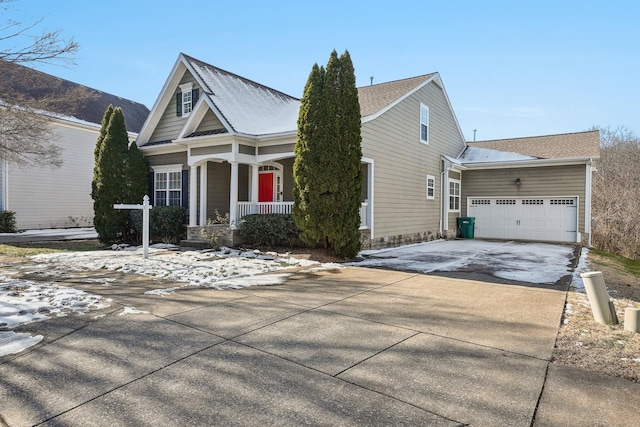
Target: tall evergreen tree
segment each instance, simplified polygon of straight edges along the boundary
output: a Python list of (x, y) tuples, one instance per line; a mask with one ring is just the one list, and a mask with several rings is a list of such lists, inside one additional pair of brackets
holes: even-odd
[(91, 197), (95, 200), (97, 193), (98, 182), (96, 178), (99, 174), (99, 163), (98, 161), (100, 153), (102, 149), (104, 139), (107, 132), (109, 121), (114, 109), (112, 105), (110, 104), (103, 115), (100, 132), (96, 142), (96, 145), (94, 149), (94, 166)]
[(362, 187), (360, 109), (352, 62), (348, 51), (339, 57), (334, 49), (331, 54), (325, 71), (314, 64), (302, 99), (298, 125), (298, 137), (295, 150), (296, 158), (294, 165), (294, 217), (298, 226), (302, 231), (301, 238), (310, 245), (315, 245), (322, 240), (327, 248), (331, 248), (336, 255), (345, 258), (354, 257), (360, 248), (359, 217)]
[(136, 142), (132, 142), (129, 147), (127, 154), (127, 176), (128, 192), (126, 198), (126, 203), (142, 203), (143, 197), (148, 194), (148, 170), (149, 168), (147, 160), (144, 158), (137, 145)]
[(126, 202), (128, 193), (127, 160), (129, 144), (124, 117), (121, 108), (115, 108), (110, 115), (102, 139), (98, 138), (96, 150), (97, 154), (94, 172), (92, 197), (94, 201), (94, 224), (100, 241), (106, 244), (115, 242), (122, 238), (126, 233), (128, 215), (126, 211), (114, 210), (113, 204)]
[(334, 252), (339, 256), (346, 258), (354, 257), (360, 249), (360, 209), (361, 205), (363, 173), (361, 162), (362, 157), (361, 140), (361, 113), (353, 63), (347, 50), (339, 58), (340, 68), (339, 79), (340, 97), (336, 100), (340, 107), (339, 114), (336, 118), (336, 125), (338, 129), (337, 169), (340, 173), (340, 178), (338, 182), (338, 197), (340, 208), (336, 225), (339, 229), (334, 244)]
[(311, 246), (315, 246), (323, 236), (320, 224), (320, 216), (318, 210), (313, 208), (317, 205), (319, 176), (323, 173), (319, 156), (322, 151), (317, 147), (322, 139), (322, 133), (327, 129), (323, 121), (323, 104), (322, 95), (324, 80), (324, 68), (314, 64), (305, 87), (298, 120), (298, 135), (295, 147), (294, 174), (294, 199), (293, 214), (296, 224), (301, 231), (301, 239)]

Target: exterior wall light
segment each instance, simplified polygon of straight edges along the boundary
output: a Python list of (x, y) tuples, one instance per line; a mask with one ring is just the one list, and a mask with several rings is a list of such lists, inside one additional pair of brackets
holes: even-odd
[(521, 182), (520, 178), (518, 178), (515, 180), (515, 184), (518, 188), (521, 184)]

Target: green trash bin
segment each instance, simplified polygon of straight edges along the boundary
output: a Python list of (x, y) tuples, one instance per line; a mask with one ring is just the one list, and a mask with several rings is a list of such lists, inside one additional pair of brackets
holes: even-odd
[(457, 217), (458, 228), (460, 232), (462, 238), (474, 239), (475, 217)]

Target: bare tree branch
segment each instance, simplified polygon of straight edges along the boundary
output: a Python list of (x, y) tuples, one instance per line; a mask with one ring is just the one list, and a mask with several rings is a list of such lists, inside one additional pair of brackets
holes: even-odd
[[(62, 162), (61, 149), (55, 143), (56, 138), (51, 125), (52, 113), (63, 114), (73, 114), (74, 110), (93, 95), (85, 88), (81, 88), (57, 87), (49, 87), (53, 81), (43, 79), (27, 68), (22, 68), (17, 64), (51, 63), (74, 64), (73, 57), (79, 46), (72, 38), (64, 39), (59, 30), (43, 30), (39, 28), (45, 18), (26, 25), (10, 18), (0, 28), (0, 157), (18, 166), (33, 165), (60, 166)], [(0, 0), (0, 8), (3, 17), (12, 13), (9, 4), (15, 0)]]

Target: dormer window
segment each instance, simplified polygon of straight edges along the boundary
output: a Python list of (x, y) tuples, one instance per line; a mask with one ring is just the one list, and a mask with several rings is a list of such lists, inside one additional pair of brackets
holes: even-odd
[(199, 93), (197, 88), (193, 88), (193, 83), (188, 83), (180, 85), (180, 92), (176, 94), (176, 110), (177, 116), (188, 117), (198, 99), (198, 95)]

